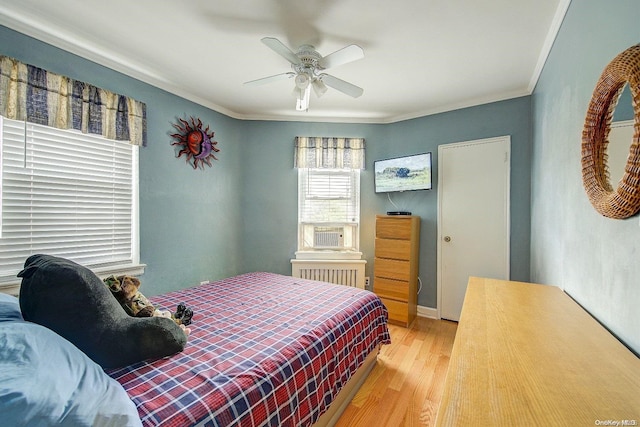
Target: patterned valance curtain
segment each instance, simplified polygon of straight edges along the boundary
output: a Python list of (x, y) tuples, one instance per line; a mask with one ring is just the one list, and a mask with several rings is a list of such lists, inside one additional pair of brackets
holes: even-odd
[(327, 168), (350, 169), (365, 169), (365, 140), (362, 138), (338, 138), (316, 137), (296, 137), (295, 142), (295, 147), (294, 166), (297, 168)]
[(146, 105), (139, 101), (63, 76), (20, 62), (10, 57), (0, 56), (0, 115), (10, 119), (23, 120), (62, 129), (74, 129), (86, 133), (98, 134), (110, 139), (129, 141), (135, 145), (146, 146)]

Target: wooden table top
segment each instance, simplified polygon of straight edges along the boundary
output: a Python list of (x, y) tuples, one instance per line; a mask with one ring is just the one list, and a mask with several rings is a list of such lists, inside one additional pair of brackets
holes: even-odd
[(557, 287), (526, 283), (472, 277), (469, 281), (437, 419), (437, 426), (520, 426), (567, 425), (585, 426), (604, 425), (640, 425), (640, 360), (566, 294)]

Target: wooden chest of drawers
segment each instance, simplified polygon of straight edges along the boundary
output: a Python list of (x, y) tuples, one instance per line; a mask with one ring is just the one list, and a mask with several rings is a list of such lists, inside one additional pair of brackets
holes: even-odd
[(399, 216), (377, 215), (376, 221), (375, 257), (374, 264), (374, 291), (382, 300), (389, 312), (389, 322), (409, 326), (416, 317), (417, 307), (417, 289), (419, 254), (420, 217), (416, 216)]

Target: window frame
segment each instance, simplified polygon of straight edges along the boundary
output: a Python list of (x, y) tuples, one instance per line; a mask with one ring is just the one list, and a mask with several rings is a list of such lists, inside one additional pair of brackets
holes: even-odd
[[(359, 169), (313, 168), (298, 168), (298, 197), (297, 244), (296, 259), (316, 259), (320, 258), (333, 259), (347, 259), (360, 258), (362, 254), (359, 250), (360, 218), (360, 207), (361, 201), (360, 188), (361, 174)], [(313, 176), (325, 175), (343, 177), (348, 177), (348, 198), (342, 198), (336, 193), (347, 189), (339, 185), (335, 193), (330, 192), (309, 197), (307, 195), (310, 186), (309, 181)], [(312, 235), (314, 227), (324, 227), (329, 228), (344, 227), (344, 245), (340, 247), (318, 247), (314, 245)], [(346, 201), (345, 212), (344, 216), (331, 211), (332, 207), (328, 208), (324, 219), (314, 220), (309, 218), (309, 205), (308, 201), (312, 200), (316, 203), (323, 199), (330, 203), (339, 200)]]

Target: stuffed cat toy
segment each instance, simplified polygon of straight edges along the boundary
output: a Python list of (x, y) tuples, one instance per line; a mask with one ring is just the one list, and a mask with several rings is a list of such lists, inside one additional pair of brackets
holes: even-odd
[(156, 309), (146, 297), (139, 291), (140, 281), (138, 278), (124, 275), (118, 276), (111, 275), (103, 280), (117, 300), (129, 315), (135, 317), (148, 317), (157, 316), (170, 318), (183, 328), (191, 323), (194, 312), (183, 304), (179, 304), (175, 313), (165, 310)]

